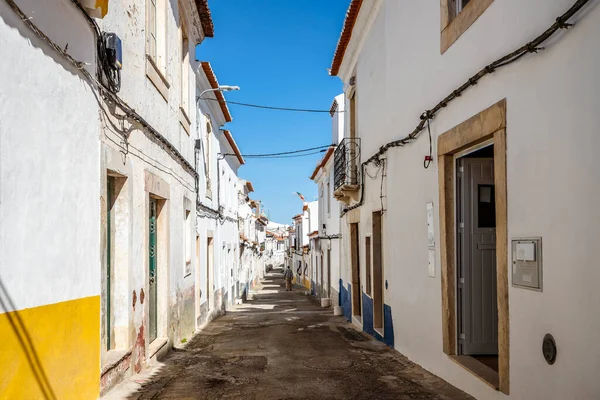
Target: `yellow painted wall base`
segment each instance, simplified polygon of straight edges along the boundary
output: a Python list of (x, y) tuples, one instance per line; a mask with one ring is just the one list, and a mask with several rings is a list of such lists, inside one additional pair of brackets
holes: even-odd
[(94, 296), (7, 313), (0, 314), (0, 399), (96, 399), (99, 395), (100, 373), (100, 296)]
[(311, 284), (310, 280), (306, 279), (305, 277), (303, 280), (304, 287), (308, 289), (311, 289)]

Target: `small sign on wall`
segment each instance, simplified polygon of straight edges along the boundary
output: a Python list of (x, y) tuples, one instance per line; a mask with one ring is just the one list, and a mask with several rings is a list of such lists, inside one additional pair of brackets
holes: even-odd
[(434, 207), (433, 202), (428, 202), (426, 207), (427, 213), (427, 222), (428, 244), (428, 276), (433, 278), (435, 275), (435, 243), (434, 220)]
[(427, 202), (427, 220), (428, 242), (428, 247), (430, 248), (434, 248), (435, 246), (434, 223), (434, 211), (433, 202), (429, 202), (428, 204)]
[(542, 239), (538, 237), (536, 238), (518, 238), (512, 239), (512, 286), (523, 288), (539, 291), (543, 291), (542, 278)]
[(428, 249), (428, 276), (433, 278), (434, 276), (435, 278), (435, 250), (433, 249)]

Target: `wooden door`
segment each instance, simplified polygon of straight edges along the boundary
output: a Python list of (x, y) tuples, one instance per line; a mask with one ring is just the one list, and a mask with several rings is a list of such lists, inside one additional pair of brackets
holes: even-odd
[(459, 214), (458, 228), (459, 238), (459, 271), (457, 284), (459, 291), (460, 317), (459, 348), (464, 355), (498, 355), (498, 319), (496, 277), (496, 232), (493, 158), (466, 158), (459, 160), (460, 185)]

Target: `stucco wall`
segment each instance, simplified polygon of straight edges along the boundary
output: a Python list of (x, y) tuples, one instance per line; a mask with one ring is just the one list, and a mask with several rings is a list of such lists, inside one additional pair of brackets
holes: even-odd
[[(47, 395), (51, 391), (58, 398), (94, 398), (98, 395), (99, 377), (100, 247), (100, 149), (97, 105), (90, 86), (79, 73), (44, 42), (38, 39), (5, 2), (0, 2), (0, 106), (0, 259), (0, 335), (3, 339), (0, 349), (0, 398), (39, 398), (44, 396), (39, 381), (45, 381)], [(17, 3), (45, 34), (62, 46), (69, 42), (68, 52), (76, 59), (91, 63), (89, 71), (94, 74), (95, 44), (92, 32), (83, 17), (69, 1), (31, 1)], [(36, 378), (33, 367), (46, 374), (46, 378)], [(71, 380), (74, 373), (80, 378)]]
[[(195, 249), (195, 209), (196, 199), (194, 174), (149, 132), (127, 120), (123, 121), (102, 114), (104, 157), (101, 164), (102, 198), (106, 201), (106, 175), (117, 173), (124, 179), (127, 190), (119, 194), (125, 204), (129, 204), (129, 216), (118, 228), (127, 240), (116, 244), (114, 251), (128, 254), (128, 261), (115, 266), (116, 272), (128, 278), (127, 287), (117, 286), (118, 293), (117, 302), (112, 309), (118, 319), (129, 318), (129, 325), (123, 328), (127, 337), (116, 350), (132, 349), (132, 372), (139, 372), (150, 355), (149, 320), (149, 230), (150, 196), (161, 197), (158, 222), (157, 269), (158, 338), (168, 339), (170, 346), (190, 337), (195, 330), (195, 281), (193, 272), (196, 264)], [(164, 41), (168, 58), (164, 75), (169, 84), (167, 96), (163, 97), (149, 78), (146, 56), (146, 3), (129, 0), (111, 8), (101, 23), (103, 30), (117, 33), (122, 40), (123, 57), (122, 84), (119, 96), (141, 115), (146, 121), (179, 151), (190, 165), (194, 165), (194, 128), (196, 124), (194, 109), (195, 79), (191, 62), (188, 66), (189, 88), (188, 96), (190, 129), (189, 135), (180, 122), (182, 98), (181, 88), (180, 13), (177, 2), (167, 1), (164, 15), (165, 31)], [(191, 36), (192, 29), (188, 29), (190, 54), (194, 55), (194, 44), (201, 40)], [(187, 265), (186, 239), (191, 247), (191, 264)], [(185, 223), (186, 211), (191, 213), (191, 223)], [(109, 357), (103, 344), (103, 361)], [(104, 108), (111, 114), (109, 107)]]
[[(238, 195), (242, 185), (237, 175), (239, 163), (235, 157), (221, 158), (220, 153), (229, 153), (233, 152), (219, 127), (225, 123), (221, 110), (215, 107), (216, 102), (200, 100), (196, 114), (198, 119), (196, 137), (202, 139), (202, 145), (197, 154), (197, 169), (199, 176), (199, 202), (215, 211), (222, 207), (223, 216), (229, 218), (222, 221), (215, 219), (214, 213), (199, 210), (197, 215), (196, 230), (200, 243), (198, 259), (195, 275), (199, 290), (197, 294), (199, 301), (196, 313), (196, 325), (199, 326), (225, 309), (228, 304), (232, 304), (234, 299), (239, 293), (238, 284), (247, 271), (242, 271), (239, 225), (237, 221), (239, 208)], [(213, 266), (210, 272), (213, 297), (207, 304), (208, 296), (207, 289), (208, 250), (207, 243), (209, 235), (213, 241)], [(197, 95), (209, 87), (205, 75), (199, 70), (196, 75)], [(212, 126), (210, 134), (207, 133), (207, 123), (209, 118)], [(249, 215), (252, 211), (246, 206), (244, 215)], [(210, 178), (210, 191), (207, 191), (207, 178)], [(227, 294), (226, 300), (223, 296), (214, 296), (215, 293)], [(207, 142), (206, 135), (211, 136)]]
[[(600, 320), (594, 306), (600, 299), (595, 283), (600, 274), (594, 267), (598, 254), (591, 240), (600, 234), (596, 221), (600, 216), (593, 200), (600, 191), (598, 169), (594, 164), (594, 150), (599, 146), (597, 109), (600, 104), (596, 75), (600, 62), (600, 52), (594, 42), (600, 33), (600, 8), (594, 2), (575, 18), (576, 28), (562, 32), (539, 54), (526, 57), (486, 78), (440, 112), (431, 125), (435, 148), (437, 136), (503, 98), (507, 98), (507, 141), (508, 237), (539, 236), (543, 237), (544, 289), (542, 293), (509, 287), (510, 343), (510, 398), (533, 399), (595, 398), (600, 387), (595, 377), (600, 349), (595, 336)], [(383, 1), (374, 24), (365, 38), (356, 66), (358, 105), (358, 129), (362, 142), (362, 160), (368, 158), (383, 144), (407, 135), (419, 121), (419, 116), (488, 63), (522, 45), (544, 30), (574, 2), (569, 0), (520, 2), (516, 0), (495, 1), (444, 55), (440, 55), (439, 2), (409, 2)], [(453, 362), (442, 351), (440, 257), (436, 246), (436, 277), (428, 278), (426, 203), (432, 201), (435, 205), (435, 220), (439, 221), (439, 197), (437, 162), (424, 170), (422, 165), (429, 146), (426, 131), (415, 143), (387, 151), (387, 175), (384, 187), (386, 213), (383, 218), (384, 278), (390, 283), (383, 300), (391, 306), (394, 327), (395, 347), (412, 360), (478, 398), (487, 399), (504, 397)], [(361, 250), (371, 225), (371, 212), (380, 209), (380, 181), (367, 179), (365, 204), (360, 208)], [(559, 357), (556, 365), (548, 366), (542, 357), (541, 341), (547, 331), (557, 339)], [(349, 272), (349, 263), (342, 249), (342, 263)], [(439, 244), (439, 224), (435, 224), (436, 244)]]

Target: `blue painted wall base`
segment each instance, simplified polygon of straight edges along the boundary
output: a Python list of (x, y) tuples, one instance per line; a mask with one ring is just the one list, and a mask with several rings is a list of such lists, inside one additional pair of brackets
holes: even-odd
[[(385, 303), (383, 307), (384, 319), (383, 336), (373, 328), (373, 300), (363, 292), (362, 295), (362, 303), (363, 331), (389, 346), (393, 348), (394, 346), (394, 334), (391, 307)], [(350, 283), (345, 289), (342, 278), (339, 281), (339, 304), (343, 310), (343, 315), (346, 320), (351, 321), (352, 319), (352, 302), (351, 297), (352, 293)]]
[(363, 292), (362, 294), (363, 316), (363, 331), (374, 337), (378, 340), (393, 348), (394, 346), (394, 336), (392, 316), (391, 311), (391, 307), (385, 304), (384, 305), (384, 334), (383, 338), (373, 327), (373, 300)]
[(343, 285), (343, 281), (341, 278), (339, 281), (339, 304), (343, 310), (343, 316), (349, 321), (351, 321), (351, 287), (349, 283), (347, 289)]

